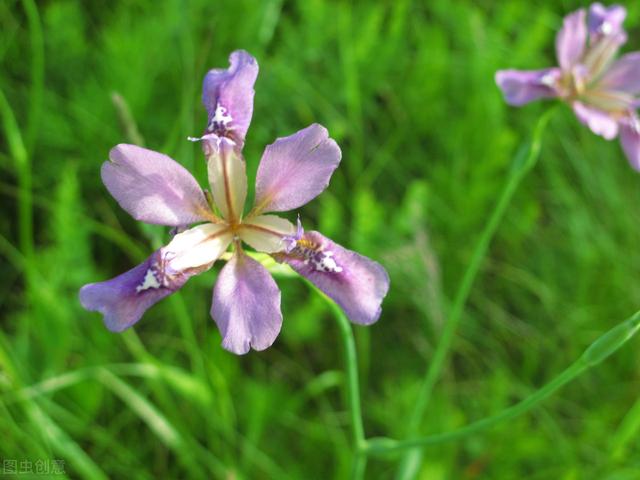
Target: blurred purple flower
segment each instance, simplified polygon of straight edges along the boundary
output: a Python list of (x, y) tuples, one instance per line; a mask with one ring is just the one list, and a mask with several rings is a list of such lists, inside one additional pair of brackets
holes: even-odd
[(132, 145), (119, 145), (110, 151), (110, 161), (102, 166), (102, 178), (107, 188), (121, 206), (137, 220), (184, 229), (187, 225), (200, 224), (176, 234), (168, 244), (155, 252), (142, 264), (111, 280), (85, 285), (80, 291), (80, 300), (85, 309), (102, 312), (107, 329), (120, 332), (137, 322), (149, 307), (182, 287), (190, 277), (207, 270), (233, 244), (233, 254), (221, 271), (213, 291), (211, 314), (220, 329), (223, 347), (237, 354), (247, 353), (250, 349), (263, 350), (273, 343), (281, 328), (280, 291), (267, 269), (243, 251), (242, 242), (289, 265), (338, 303), (354, 323), (371, 324), (379, 318), (382, 301), (389, 288), (389, 276), (380, 264), (342, 247), (317, 232), (304, 232), (299, 221), (297, 228), (287, 220), (268, 213), (292, 210), (309, 202), (325, 189), (341, 158), (340, 149), (324, 127), (314, 124), (290, 136), (278, 139), (265, 149), (257, 172), (255, 203), (249, 214), (243, 216), (247, 187), (245, 164), (241, 151), (252, 114), (254, 85), (258, 70), (257, 61), (246, 52), (238, 51), (231, 54), (229, 70), (210, 70), (205, 78), (203, 100), (210, 116), (203, 140), (215, 213), (197, 182), (186, 169), (165, 155)]
[(559, 98), (571, 105), (578, 119), (596, 134), (610, 140), (620, 135), (621, 145), (632, 167), (640, 171), (640, 124), (636, 111), (639, 104), (640, 84), (640, 52), (628, 53), (615, 60), (618, 49), (628, 40), (622, 24), (626, 16), (625, 8), (618, 5), (606, 7), (599, 3), (593, 3), (587, 13), (583, 8), (565, 17), (563, 26), (556, 38), (556, 52), (559, 66), (535, 71), (501, 70), (496, 73), (496, 82), (510, 105), (520, 106), (540, 98)]

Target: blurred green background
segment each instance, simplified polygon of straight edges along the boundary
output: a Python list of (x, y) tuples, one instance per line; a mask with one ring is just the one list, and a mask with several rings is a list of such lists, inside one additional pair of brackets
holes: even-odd
[[(204, 131), (207, 116), (200, 102), (201, 79), (209, 67), (226, 67), (229, 52), (242, 47), (256, 56), (260, 65), (253, 120), (244, 153), (252, 176), (265, 145), (315, 122), (325, 125), (343, 149), (343, 160), (327, 191), (301, 211), (306, 225), (385, 264), (393, 281), (379, 323), (356, 331), (366, 434), (401, 438), (449, 306), (476, 239), (494, 205), (513, 157), (548, 102), (515, 109), (505, 106), (492, 78), (497, 68), (539, 68), (554, 64), (553, 40), (563, 16), (582, 4), (573, 1), (459, 0), (360, 2), (297, 1), (25, 1), (5, 0), (0, 3), (0, 111), (3, 127), (0, 143), (0, 460), (63, 460), (68, 478), (123, 478), (320, 479), (348, 477), (351, 453), (340, 338), (327, 306), (296, 279), (279, 279), (285, 325), (272, 349), (239, 357), (224, 351), (209, 312), (211, 289), (219, 267), (190, 281), (179, 293), (152, 308), (133, 330), (120, 335), (107, 332), (97, 314), (83, 311), (76, 296), (82, 284), (110, 278), (134, 266), (169, 236), (167, 230), (136, 223), (117, 206), (100, 181), (100, 166), (114, 144), (131, 141), (168, 154), (207, 181), (200, 147), (185, 140)], [(545, 136), (540, 161), (514, 198), (476, 282), (447, 365), (420, 430), (423, 434), (449, 430), (496, 412), (522, 398), (559, 373), (596, 337), (640, 307), (640, 176), (629, 167), (618, 145), (593, 136), (564, 107), (555, 114)], [(527, 415), (466, 440), (426, 449), (421, 479), (640, 479), (638, 340)], [(369, 461), (367, 479), (393, 478), (398, 456)], [(628, 1), (629, 49), (640, 49), (640, 4)]]

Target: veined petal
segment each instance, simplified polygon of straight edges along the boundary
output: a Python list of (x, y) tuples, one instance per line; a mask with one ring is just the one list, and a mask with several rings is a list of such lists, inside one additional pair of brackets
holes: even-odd
[(586, 13), (584, 9), (579, 9), (564, 18), (563, 26), (556, 36), (556, 52), (559, 64), (563, 70), (568, 71), (576, 64), (580, 61), (586, 45), (587, 38)]
[(621, 123), (620, 139), (621, 145), (630, 164), (634, 169), (640, 171), (640, 122), (635, 115)]
[(208, 269), (213, 263), (226, 249), (232, 238), (231, 233), (222, 225), (204, 224), (174, 236), (171, 242), (157, 251), (141, 264), (125, 273), (107, 281), (85, 285), (80, 291), (80, 301), (84, 308), (91, 311), (100, 311), (104, 316), (104, 323), (111, 331), (123, 331), (138, 321), (146, 310), (163, 298), (180, 289), (190, 277)]
[(207, 157), (208, 177), (215, 203), (224, 218), (229, 222), (236, 222), (242, 217), (247, 190), (246, 166), (240, 152), (232, 142), (225, 138), (217, 138), (213, 140), (207, 140)]
[(618, 121), (608, 113), (593, 107), (587, 106), (580, 102), (573, 102), (572, 107), (579, 121), (590, 128), (592, 132), (603, 137), (608, 140), (610, 140), (616, 137), (618, 133)]
[(626, 9), (620, 5), (614, 5), (607, 7), (598, 2), (590, 5), (587, 23), (588, 23), (589, 34), (593, 37), (603, 35), (609, 35), (622, 32), (622, 26), (627, 14)]
[(335, 141), (329, 137), (326, 129), (317, 123), (312, 125), (290, 136), (278, 139), (265, 149), (257, 172), (256, 183), (256, 213), (271, 211), (287, 211), (305, 204), (321, 193), (328, 185), (331, 176), (341, 160), (341, 152)]
[(123, 209), (135, 219), (149, 223), (170, 226), (180, 226), (212, 219), (212, 213), (201, 188), (193, 177), (186, 169), (166, 155), (133, 145), (121, 144), (110, 150), (110, 161), (103, 164), (101, 172), (104, 184)]
[(584, 55), (581, 64), (586, 70), (590, 79), (597, 82), (610, 66), (616, 55), (619, 49), (626, 41), (626, 34), (623, 32), (619, 32), (602, 36), (590, 46)]
[(225, 225), (206, 223), (187, 230), (174, 236), (170, 243), (162, 249), (167, 266), (173, 271), (187, 271), (193, 269), (207, 268), (224, 253), (231, 242), (233, 237), (230, 229)]
[(274, 215), (262, 215), (244, 220), (238, 232), (238, 234), (242, 240), (256, 250), (260, 252), (272, 253), (281, 251), (285, 249), (285, 238), (295, 234), (296, 229), (292, 223), (287, 220)]
[(272, 345), (280, 331), (282, 323), (282, 315), (280, 309), (280, 291), (270, 274), (261, 264), (242, 253), (236, 253), (221, 271), (214, 288), (211, 315), (215, 321), (222, 335), (222, 344), (225, 349), (237, 354), (245, 354), (251, 348), (262, 351)]
[(510, 70), (503, 70), (496, 72), (495, 79), (496, 83), (502, 91), (507, 103), (514, 106), (520, 106), (535, 100), (543, 98), (551, 98), (559, 96), (556, 85), (561, 75), (559, 68), (549, 68), (546, 69), (530, 71)]
[(608, 90), (618, 91), (633, 95), (640, 94), (640, 52), (632, 52), (621, 57), (610, 66), (598, 83), (598, 88)]
[(603, 112), (613, 112), (617, 114), (622, 111), (627, 111), (634, 108), (637, 102), (635, 96), (624, 92), (607, 89), (603, 89), (599, 86), (586, 91), (579, 97), (583, 104), (589, 105), (589, 107), (594, 108)]
[(273, 257), (288, 264), (295, 270), (309, 280), (340, 306), (352, 322), (367, 325), (377, 321), (381, 312), (381, 304), (389, 289), (389, 278), (385, 269), (378, 263), (355, 252), (346, 249), (315, 231), (305, 233), (290, 252), (275, 254)]
[(206, 74), (203, 84), (203, 103), (208, 112), (208, 120), (207, 133), (213, 133), (219, 136), (224, 136), (232, 139), (242, 146), (252, 117), (254, 93), (254, 86), (258, 73), (258, 65), (254, 57), (245, 51), (239, 50), (234, 52), (229, 56), (230, 67), (226, 69), (212, 69)]
[(119, 332), (129, 328), (141, 318), (145, 311), (160, 300), (181, 288), (188, 278), (198, 272), (168, 272), (163, 257), (162, 248), (150, 256), (146, 261), (132, 269), (110, 280), (102, 282), (89, 284), (82, 287), (79, 296), (82, 306), (89, 311), (98, 311), (104, 315), (104, 323), (109, 330)]

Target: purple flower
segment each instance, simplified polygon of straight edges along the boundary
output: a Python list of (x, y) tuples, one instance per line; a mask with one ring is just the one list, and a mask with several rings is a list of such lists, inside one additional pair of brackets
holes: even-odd
[(253, 86), (258, 69), (255, 59), (245, 52), (233, 52), (228, 70), (211, 70), (205, 78), (203, 100), (209, 114), (208, 126), (202, 138), (213, 201), (211, 207), (203, 191), (187, 170), (165, 155), (132, 145), (119, 145), (110, 152), (110, 161), (103, 164), (102, 177), (107, 188), (121, 206), (137, 220), (184, 229), (188, 225), (198, 224), (177, 234), (168, 244), (155, 252), (142, 264), (111, 280), (87, 285), (80, 290), (80, 300), (85, 309), (102, 312), (107, 329), (121, 331), (135, 324), (149, 307), (182, 287), (190, 277), (207, 270), (232, 245), (232, 256), (221, 271), (214, 288), (211, 315), (221, 331), (223, 347), (237, 354), (247, 353), (250, 349), (263, 350), (273, 343), (281, 328), (280, 291), (267, 269), (244, 252), (243, 242), (257, 251), (272, 255), (277, 261), (287, 263), (339, 304), (354, 323), (371, 324), (379, 318), (382, 301), (389, 288), (389, 276), (380, 264), (344, 248), (317, 232), (304, 232), (299, 220), (297, 227), (287, 220), (270, 213), (295, 209), (309, 202), (324, 190), (341, 159), (340, 149), (324, 127), (314, 124), (290, 136), (278, 139), (265, 149), (257, 172), (255, 203), (248, 215), (243, 215), (247, 190), (247, 178), (241, 150), (252, 115)]
[(624, 152), (633, 168), (640, 171), (640, 125), (636, 111), (639, 104), (640, 84), (640, 52), (628, 53), (615, 60), (618, 51), (628, 38), (622, 27), (627, 11), (621, 6), (615, 5), (607, 8), (598, 2), (590, 6), (588, 13), (582, 8), (566, 17), (562, 28), (556, 38), (556, 52), (559, 66), (535, 71), (504, 70), (496, 72), (496, 82), (510, 105), (520, 106), (540, 98), (559, 98), (571, 105), (580, 122), (586, 125), (596, 134), (610, 140), (619, 135)]

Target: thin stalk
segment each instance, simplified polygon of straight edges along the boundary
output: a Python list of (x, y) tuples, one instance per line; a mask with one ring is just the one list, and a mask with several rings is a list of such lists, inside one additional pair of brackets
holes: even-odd
[(343, 345), (346, 375), (346, 386), (354, 454), (351, 477), (355, 480), (364, 478), (367, 457), (365, 453), (367, 445), (364, 430), (361, 407), (356, 348), (352, 329), (348, 319), (338, 305), (330, 299), (316, 287), (308, 281), (304, 280), (315, 292), (325, 300), (338, 324)]
[(400, 441), (382, 438), (378, 439), (370, 439), (366, 452), (371, 455), (377, 455), (450, 442), (464, 438), (472, 434), (481, 432), (499, 424), (526, 413), (561, 387), (581, 374), (588, 368), (584, 363), (578, 361), (565, 370), (557, 377), (540, 389), (522, 401), (496, 414), (477, 421), (453, 431), (417, 438)]
[[(520, 149), (515, 158), (507, 179), (496, 205), (477, 242), (470, 262), (459, 286), (451, 309), (443, 328), (442, 334), (427, 370), (408, 424), (408, 437), (415, 436), (418, 432), (431, 397), (432, 391), (445, 365), (451, 345), (472, 287), (485, 258), (488, 248), (503, 217), (505, 212), (522, 180), (535, 165), (540, 153), (543, 133), (554, 109), (553, 107), (541, 116), (535, 128), (531, 141)], [(401, 462), (396, 479), (401, 480), (407, 480), (414, 477), (421, 463), (421, 450), (416, 450), (407, 453)]]
[(352, 466), (351, 477), (354, 480), (360, 480), (365, 478), (365, 474), (368, 456), (366, 450), (366, 445), (364, 445), (361, 451), (355, 453)]
[(600, 363), (614, 353), (630, 340), (640, 329), (640, 311), (630, 318), (612, 328), (593, 342), (585, 351), (580, 358), (547, 384), (516, 404), (496, 414), (477, 421), (454, 431), (400, 441), (387, 438), (373, 438), (368, 440), (364, 451), (369, 455), (382, 455), (409, 449), (419, 448), (454, 441), (485, 430), (519, 416), (529, 411), (566, 384)]

